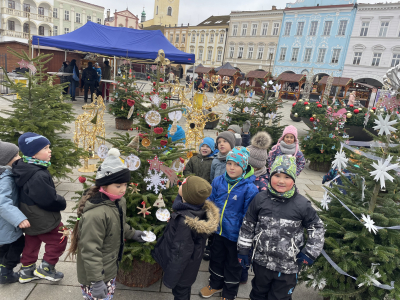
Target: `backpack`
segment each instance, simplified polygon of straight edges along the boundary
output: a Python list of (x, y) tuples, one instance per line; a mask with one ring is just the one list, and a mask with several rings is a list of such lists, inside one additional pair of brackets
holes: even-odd
[(93, 81), (97, 80), (97, 73), (94, 69), (92, 70), (89, 69), (88, 71), (87, 69), (85, 81)]
[(79, 77), (77, 73), (76, 75), (75, 67), (73, 67), (73, 78), (74, 80), (79, 82)]

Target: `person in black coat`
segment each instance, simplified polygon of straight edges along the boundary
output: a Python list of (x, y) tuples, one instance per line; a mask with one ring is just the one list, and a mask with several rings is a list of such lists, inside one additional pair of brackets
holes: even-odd
[(88, 96), (88, 91), (90, 88), (91, 100), (93, 103), (93, 93), (95, 93), (96, 84), (98, 83), (98, 75), (96, 71), (93, 67), (93, 66), (92, 62), (88, 62), (88, 66), (87, 68), (83, 70), (82, 77), (82, 84), (84, 88), (84, 102), (87, 102)]
[(196, 176), (189, 176), (179, 188), (179, 194), (176, 198), (172, 207), (174, 211), (166, 227), (163, 235), (158, 241), (152, 253), (153, 257), (159, 265), (163, 268), (164, 272), (163, 282), (165, 286), (171, 289), (175, 300), (186, 300), (190, 299), (191, 289), (192, 284), (195, 282), (202, 258), (207, 237), (217, 230), (219, 218), (219, 209), (211, 202), (205, 200), (211, 195), (211, 185), (205, 180)]

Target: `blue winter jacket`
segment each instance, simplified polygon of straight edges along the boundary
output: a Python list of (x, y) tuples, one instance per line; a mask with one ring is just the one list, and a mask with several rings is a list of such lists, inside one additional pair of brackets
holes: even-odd
[(234, 242), (237, 242), (239, 233), (243, 219), (252, 200), (258, 192), (258, 188), (254, 184), (255, 178), (253, 168), (249, 166), (248, 171), (244, 178), (234, 185), (232, 186), (227, 183), (225, 179), (225, 175), (222, 175), (215, 178), (212, 183), (212, 193), (209, 198), (220, 210), (220, 219), (218, 228), (216, 233)]
[(19, 193), (16, 185), (14, 181), (14, 176), (10, 168), (8, 168), (0, 174), (0, 245), (9, 244), (17, 240), (22, 234), (22, 230), (17, 226), (22, 222), (28, 218), (18, 209), (19, 199)]

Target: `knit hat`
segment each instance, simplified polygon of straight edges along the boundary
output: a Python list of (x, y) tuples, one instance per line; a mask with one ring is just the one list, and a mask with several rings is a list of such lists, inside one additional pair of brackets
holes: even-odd
[(237, 163), (243, 170), (245, 172), (248, 166), (249, 155), (249, 151), (244, 147), (239, 146), (234, 148), (229, 152), (226, 158), (226, 161), (233, 161)]
[(229, 130), (233, 130), (235, 133), (240, 134), (241, 134), (242, 130), (241, 130), (240, 126), (236, 125), (231, 125), (226, 129)]
[(292, 125), (288, 125), (284, 130), (282, 135), (280, 139), (278, 140), (277, 145), (274, 146), (273, 150), (277, 148), (275, 147), (278, 147), (281, 141), (284, 139), (285, 135), (289, 134), (293, 134), (295, 138), (296, 148), (294, 155), (295, 157), (298, 151), (299, 151), (299, 147), (298, 136), (297, 128)]
[(236, 139), (234, 133), (228, 131), (224, 131), (224, 132), (218, 134), (218, 137), (216, 139), (216, 143), (218, 146), (218, 139), (220, 138), (224, 138), (230, 145), (232, 149), (235, 147)]
[(0, 166), (5, 166), (19, 153), (19, 149), (16, 145), (11, 143), (5, 142), (0, 141)]
[(200, 177), (196, 176), (190, 176), (184, 180), (182, 184), (182, 196), (185, 201), (190, 204), (195, 205), (200, 205), (204, 204), (205, 200), (211, 195), (212, 188), (208, 181)]
[(98, 186), (106, 186), (115, 183), (128, 183), (130, 180), (131, 174), (128, 168), (124, 165), (120, 159), (120, 153), (118, 149), (112, 147), (109, 151), (107, 156), (104, 161), (98, 169), (96, 176), (95, 185)]
[(247, 147), (247, 151), (248, 150), (250, 154), (249, 159), (249, 164), (253, 167), (259, 169), (263, 168), (266, 164), (268, 153), (267, 149), (269, 148), (272, 142), (271, 136), (267, 133), (262, 131), (259, 131), (251, 140), (251, 145)]
[(168, 138), (171, 138), (173, 143), (174, 142), (179, 140), (183, 140), (179, 142), (185, 143), (186, 141), (185, 139), (186, 137), (184, 129), (179, 125), (177, 125), (177, 130), (174, 135), (171, 135), (170, 132), (172, 125), (170, 124), (168, 128)]
[(211, 152), (212, 154), (215, 150), (215, 144), (214, 139), (210, 138), (211, 137), (206, 137), (206, 139), (205, 137), (199, 147), (199, 149), (204, 145), (206, 145), (211, 148)]
[(19, 137), (18, 142), (19, 147), (24, 156), (32, 157), (40, 151), (46, 146), (51, 144), (49, 140), (45, 137), (41, 135), (34, 133), (30, 132), (26, 132)]
[(276, 158), (271, 169), (271, 173), (270, 177), (271, 177), (277, 173), (283, 173), (289, 175), (295, 182), (296, 178), (296, 170), (297, 172), (296, 158), (293, 156), (286, 155), (282, 155), (277, 157)]

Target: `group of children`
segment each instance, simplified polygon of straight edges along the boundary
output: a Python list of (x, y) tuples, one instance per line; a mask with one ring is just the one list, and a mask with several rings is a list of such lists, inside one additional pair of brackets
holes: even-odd
[[(161, 238), (157, 242), (151, 254), (164, 270), (163, 283), (171, 289), (176, 300), (190, 299), (191, 287), (196, 279), (208, 238), (208, 251), (210, 279), (208, 285), (201, 289), (200, 296), (208, 298), (222, 291), (222, 299), (235, 299), (240, 283), (247, 281), (249, 265), (253, 265), (255, 276), (252, 282), (251, 299), (290, 299), (297, 282), (297, 275), (303, 263), (312, 264), (321, 251), (324, 243), (324, 233), (323, 224), (307, 199), (296, 192), (295, 179), (304, 167), (304, 158), (298, 146), (296, 127), (288, 126), (276, 146), (267, 154), (272, 140), (266, 132), (257, 133), (247, 148), (237, 145), (237, 136), (230, 131), (220, 133), (216, 140), (205, 138), (199, 148), (199, 154), (191, 158), (184, 171), (185, 178), (173, 204), (173, 212)], [(19, 140), (19, 148), (12, 144), (0, 142), (0, 260), (1, 272), (0, 283), (27, 282), (42, 278), (58, 282), (64, 275), (53, 268), (66, 247), (67, 239), (63, 234), (60, 211), (66, 208), (65, 199), (56, 193), (48, 168), (51, 156), (50, 143), (45, 137), (32, 133), (24, 133)], [(142, 232), (126, 224), (126, 202), (124, 197), (130, 178), (130, 172), (121, 161), (118, 149), (111, 149), (107, 157), (97, 171), (95, 185), (86, 190), (78, 204), (77, 219), (68, 253), (77, 256), (77, 273), (84, 299), (113, 299), (115, 280), (123, 252), (124, 241), (128, 239), (143, 243)], [(46, 252), (39, 267), (35, 266), (42, 241), (45, 245)], [(12, 270), (19, 262), (21, 253), (22, 268), (19, 275)], [(303, 228), (308, 229), (308, 239), (304, 246)], [(20, 149), (23, 154), (22, 160), (18, 155)]]

